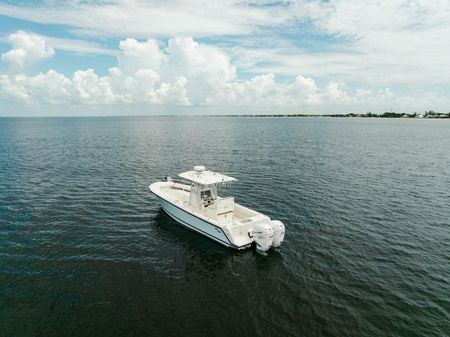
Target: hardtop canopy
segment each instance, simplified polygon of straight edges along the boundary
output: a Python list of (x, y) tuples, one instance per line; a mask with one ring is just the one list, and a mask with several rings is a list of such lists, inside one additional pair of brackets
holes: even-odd
[(195, 169), (196, 170), (184, 172), (179, 174), (179, 177), (201, 185), (218, 185), (227, 184), (237, 180), (235, 178), (218, 173), (212, 171), (206, 170), (201, 166), (196, 166)]

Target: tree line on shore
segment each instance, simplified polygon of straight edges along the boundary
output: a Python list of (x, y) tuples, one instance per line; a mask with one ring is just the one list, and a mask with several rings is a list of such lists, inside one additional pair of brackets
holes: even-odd
[(369, 112), (364, 114), (357, 114), (353, 113), (345, 114), (338, 114), (326, 115), (332, 117), (363, 117), (386, 118), (450, 118), (450, 112), (446, 113), (440, 113), (430, 110), (423, 113), (418, 113), (416, 112), (408, 114), (409, 113), (386, 112), (382, 114), (378, 114)]
[(374, 118), (450, 118), (450, 112), (446, 113), (441, 113), (430, 110), (423, 113), (418, 113), (416, 112), (408, 114), (409, 113), (385, 112), (382, 114), (373, 113), (371, 112), (358, 114), (354, 113), (340, 114), (322, 114), (318, 115), (308, 114), (256, 114), (234, 115), (216, 115), (216, 116), (239, 117), (342, 117), (351, 117)]

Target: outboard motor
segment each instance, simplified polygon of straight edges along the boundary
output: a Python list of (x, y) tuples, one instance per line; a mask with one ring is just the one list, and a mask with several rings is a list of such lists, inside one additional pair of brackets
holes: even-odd
[(276, 220), (271, 220), (270, 224), (273, 230), (273, 240), (272, 247), (276, 248), (280, 247), (284, 239), (285, 233), (285, 228), (284, 224), (280, 221)]
[(259, 251), (265, 252), (265, 251), (269, 250), (272, 244), (273, 240), (273, 230), (271, 225), (269, 224), (257, 224), (254, 228), (253, 234), (254, 236), (254, 240), (256, 244), (256, 249)]

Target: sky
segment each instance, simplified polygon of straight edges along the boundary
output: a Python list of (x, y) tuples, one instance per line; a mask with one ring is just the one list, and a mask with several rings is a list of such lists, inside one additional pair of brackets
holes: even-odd
[(363, 1), (357, 0), (237, 1), (233, 0), (213, 1), (70, 0), (0, 1), (0, 116), (48, 115), (193, 114), (301, 113), (305, 114), (358, 113), (394, 111), (411, 113), (429, 110), (450, 112), (450, 0), (393, 0)]

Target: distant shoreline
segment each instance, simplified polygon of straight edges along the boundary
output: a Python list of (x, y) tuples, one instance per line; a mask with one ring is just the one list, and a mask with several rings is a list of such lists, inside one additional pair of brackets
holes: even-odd
[(376, 114), (372, 113), (360, 114), (351, 113), (345, 114), (290, 114), (286, 113), (272, 114), (153, 114), (130, 114), (92, 115), (32, 115), (10, 116), (0, 116), (0, 118), (104, 118), (113, 117), (117, 118), (126, 117), (216, 117), (239, 118), (310, 118), (369, 118), (374, 119), (378, 118), (383, 119), (450, 119), (450, 113), (438, 113), (431, 111), (429, 111), (422, 114), (416, 113), (410, 114), (404, 113), (386, 112), (382, 114)]
[(363, 114), (357, 114), (353, 113), (345, 114), (322, 114), (318, 115), (310, 114), (253, 114), (231, 115), (226, 114), (222, 115), (203, 115), (205, 116), (228, 117), (305, 117), (314, 118), (321, 117), (344, 118), (394, 118), (411, 119), (409, 118), (422, 119), (424, 118), (429, 119), (450, 119), (450, 113), (437, 113), (430, 111), (423, 114), (418, 114), (416, 113), (412, 114), (402, 113), (388, 112), (381, 114), (375, 114), (371, 113)]

